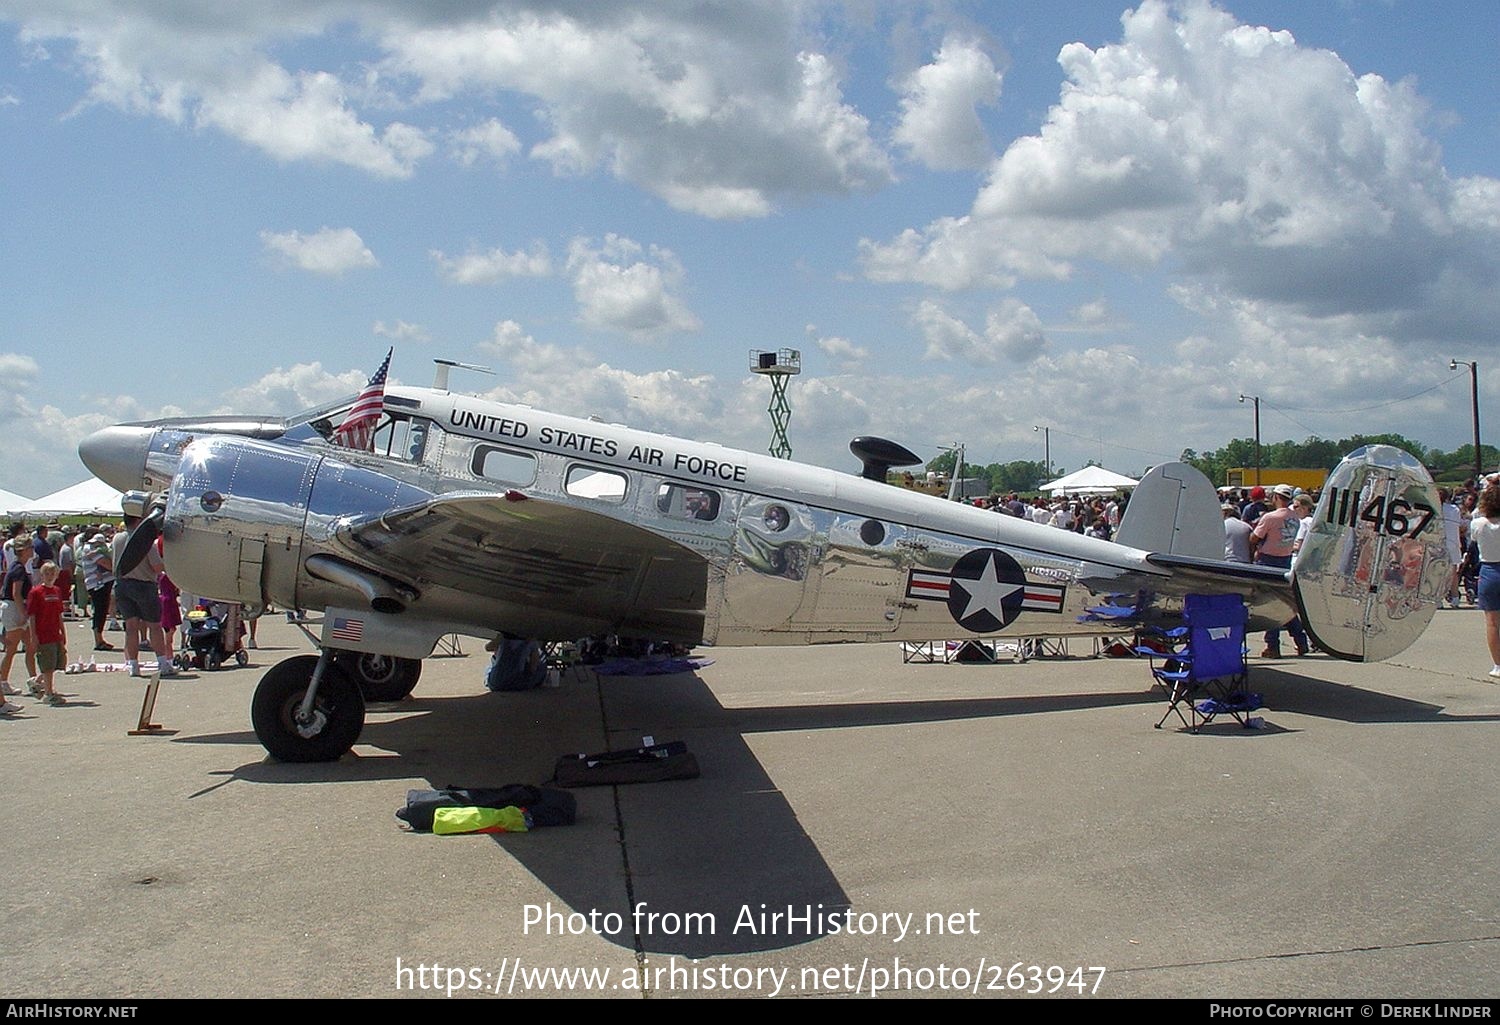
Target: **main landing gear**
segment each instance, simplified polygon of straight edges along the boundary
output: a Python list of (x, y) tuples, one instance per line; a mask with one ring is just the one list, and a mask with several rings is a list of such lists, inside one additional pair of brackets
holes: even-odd
[(257, 737), (269, 753), (282, 762), (336, 761), (355, 744), (363, 728), (366, 703), (399, 701), (411, 693), (421, 675), (422, 660), (327, 648), (319, 655), (298, 655), (276, 664), (262, 677), (252, 700), (252, 721)]
[(413, 690), (421, 675), (422, 661), (380, 654), (345, 651), (334, 651), (337, 662), (357, 683), (366, 702), (390, 702), (403, 700)]

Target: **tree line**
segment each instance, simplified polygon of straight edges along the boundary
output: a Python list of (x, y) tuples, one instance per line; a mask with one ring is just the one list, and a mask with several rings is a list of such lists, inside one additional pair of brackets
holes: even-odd
[[(1397, 434), (1358, 434), (1334, 441), (1311, 436), (1303, 441), (1262, 442), (1260, 464), (1264, 469), (1297, 468), (1332, 470), (1347, 453), (1367, 444), (1388, 444), (1404, 449), (1424, 464), (1437, 480), (1456, 481), (1471, 477), (1474, 460), (1472, 443), (1446, 453)], [(1066, 468), (1054, 466), (1049, 477), (1046, 465), (1040, 461), (1020, 460), (1004, 463), (966, 464), (964, 476), (987, 481), (990, 493), (1035, 492), (1042, 484), (1067, 474)], [(1201, 470), (1216, 486), (1225, 484), (1229, 468), (1255, 466), (1255, 443), (1253, 437), (1233, 440), (1218, 449), (1201, 453), (1185, 448), (1179, 459)], [(956, 462), (956, 453), (948, 450), (927, 463), (925, 469), (951, 475)], [(1490, 445), (1481, 445), (1482, 465), (1494, 468), (1500, 461), (1500, 449)]]

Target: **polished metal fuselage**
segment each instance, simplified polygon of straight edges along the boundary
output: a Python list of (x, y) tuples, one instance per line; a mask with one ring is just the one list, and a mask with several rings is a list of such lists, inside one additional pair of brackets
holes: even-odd
[[(403, 596), (405, 618), (431, 624), (432, 639), (446, 632), (561, 638), (617, 633), (731, 645), (1121, 633), (1137, 623), (1170, 618), (1180, 610), (1182, 585), (1138, 550), (847, 474), (760, 455), (438, 391), (392, 387), (387, 402), (425, 427), (419, 456), (393, 458), (335, 448), (304, 424), (275, 439), (162, 426), (151, 439), (144, 477), (157, 487), (170, 483), (165, 532), (168, 570), (184, 591), (217, 599), (309, 609), (358, 607), (363, 599), (347, 585), (309, 572), (309, 559), (325, 555)], [(430, 533), (431, 564), (394, 572), (381, 549), (414, 536), (413, 510), (481, 496), (495, 503), (533, 501), (576, 510), (583, 525), (594, 516), (665, 539), (681, 564), (697, 567), (696, 583), (675, 574), (668, 596), (649, 573), (628, 586), (604, 578), (598, 566), (570, 564), (564, 546), (521, 552), (507, 547), (503, 524)], [(988, 574), (1003, 564), (1024, 573), (1026, 603), (997, 620), (960, 620), (967, 598), (952, 591), (955, 569), (973, 564), (977, 553)], [(1288, 584), (1248, 580), (1239, 585), (1255, 617), (1269, 625), (1293, 614)], [(496, 451), (535, 460), (532, 480), (507, 482), (481, 475), (483, 456)], [(712, 519), (671, 514), (662, 504), (673, 486), (718, 496)], [(524, 560), (530, 579), (552, 573), (557, 601), (541, 601), (510, 568)], [(597, 497), (572, 483), (595, 470), (624, 486)]]

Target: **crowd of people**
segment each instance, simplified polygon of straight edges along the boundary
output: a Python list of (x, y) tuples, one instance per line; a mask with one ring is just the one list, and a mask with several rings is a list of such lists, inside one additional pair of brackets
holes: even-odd
[(1060, 496), (1049, 500), (1041, 495), (1027, 501), (1014, 492), (973, 500), (976, 506), (1036, 522), (1107, 540), (1111, 539), (1118, 528), (1127, 500), (1126, 496), (1119, 494), (1108, 496)]
[[(159, 541), (126, 573), (118, 573), (130, 531), (139, 523), (142, 509), (127, 509), (122, 524), (101, 523), (78, 527), (48, 523), (31, 530), (22, 522), (11, 523), (0, 551), (0, 624), (3, 628), (4, 654), (0, 659), (0, 715), (11, 716), (23, 709), (13, 698), (27, 693), (49, 707), (68, 703), (54, 688), (53, 675), (68, 665), (64, 621), (85, 618), (91, 626), (94, 651), (110, 653), (120, 649), (106, 638), (106, 629), (121, 630), (125, 669), (132, 675), (149, 674), (142, 666), (142, 651), (155, 658), (154, 672), (167, 677), (177, 672), (173, 641), (184, 623), (183, 608), (198, 604), (192, 596), (182, 595), (165, 572)], [(25, 687), (11, 683), (11, 675), (18, 660), (25, 666)], [(249, 646), (255, 646), (252, 619)]]

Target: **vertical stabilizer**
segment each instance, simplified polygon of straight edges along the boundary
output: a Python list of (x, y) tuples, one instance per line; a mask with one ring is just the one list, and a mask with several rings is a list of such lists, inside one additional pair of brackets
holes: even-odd
[(1213, 485), (1202, 472), (1185, 463), (1173, 462), (1154, 467), (1133, 491), (1115, 539), (1118, 543), (1153, 553), (1165, 553), (1220, 560), (1224, 559), (1224, 529), (1220, 503)]

